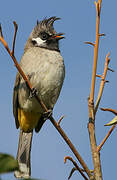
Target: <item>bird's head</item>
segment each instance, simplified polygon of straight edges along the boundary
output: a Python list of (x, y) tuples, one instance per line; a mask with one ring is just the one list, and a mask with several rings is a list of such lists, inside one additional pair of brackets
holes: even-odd
[(59, 40), (65, 38), (61, 35), (63, 35), (63, 33), (56, 33), (56, 31), (54, 29), (53, 25), (55, 21), (61, 19), (56, 17), (52, 17), (48, 19), (45, 19), (39, 22), (37, 20), (37, 24), (30, 35), (30, 36), (27, 42), (26, 47), (26, 48), (33, 47), (37, 47), (46, 48), (51, 50), (55, 50), (59, 51)]

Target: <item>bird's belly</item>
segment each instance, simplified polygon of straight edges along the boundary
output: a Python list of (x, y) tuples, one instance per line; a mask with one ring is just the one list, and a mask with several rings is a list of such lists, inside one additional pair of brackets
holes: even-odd
[[(52, 66), (49, 68), (40, 75), (40, 71), (35, 73), (33, 72), (28, 75), (32, 78), (30, 78), (30, 81), (33, 87), (36, 88), (39, 94), (39, 96), (47, 107), (49, 109), (53, 109), (53, 107), (57, 100), (60, 92), (64, 77), (64, 74), (63, 67), (55, 67), (55, 65), (52, 69)], [(22, 107), (25, 111), (32, 112), (30, 111), (41, 113), (43, 112), (43, 110), (42, 108), (35, 98), (36, 97), (30, 98), (29, 97), (29, 91), (27, 88), (25, 83), (23, 82), (22, 81), (22, 86), (20, 89), (19, 102), (22, 102), (20, 103), (21, 109)]]

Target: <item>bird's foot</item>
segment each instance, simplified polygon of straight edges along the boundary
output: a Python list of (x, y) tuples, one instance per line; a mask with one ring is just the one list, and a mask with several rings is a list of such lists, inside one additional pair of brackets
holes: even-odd
[(38, 95), (38, 92), (36, 88), (32, 88), (32, 90), (30, 92), (29, 99), (30, 99)]
[(52, 115), (52, 109), (47, 110), (49, 111), (43, 113), (42, 115), (44, 119), (45, 120), (49, 119)]

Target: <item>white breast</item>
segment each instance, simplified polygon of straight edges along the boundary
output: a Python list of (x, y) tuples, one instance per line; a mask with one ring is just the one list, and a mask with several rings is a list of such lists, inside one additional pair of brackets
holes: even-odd
[[(62, 86), (65, 74), (63, 59), (60, 54), (59, 52), (47, 50), (48, 49), (38, 48), (39, 47), (35, 48), (32, 48), (25, 53), (21, 60), (21, 65), (25, 73), (30, 76), (30, 81), (34, 88), (35, 86), (38, 91), (39, 91), (39, 94), (42, 99), (48, 108), (53, 108), (53, 107), (57, 100)], [(20, 104), (22, 108), (28, 111), (32, 110), (41, 112), (42, 110), (39, 105), (35, 100), (33, 97), (30, 101), (26, 86), (25, 87), (24, 83), (22, 79), (23, 87), (21, 84), (19, 99)]]

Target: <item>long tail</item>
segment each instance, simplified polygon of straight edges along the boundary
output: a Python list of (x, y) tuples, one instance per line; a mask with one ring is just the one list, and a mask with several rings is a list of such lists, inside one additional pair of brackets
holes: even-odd
[(19, 167), (20, 171), (15, 171), (14, 175), (15, 175), (16, 178), (29, 178), (31, 174), (30, 156), (31, 150), (32, 138), (33, 132), (26, 133), (21, 130), (20, 129), (19, 143), (18, 147), (17, 158), (19, 165)]

